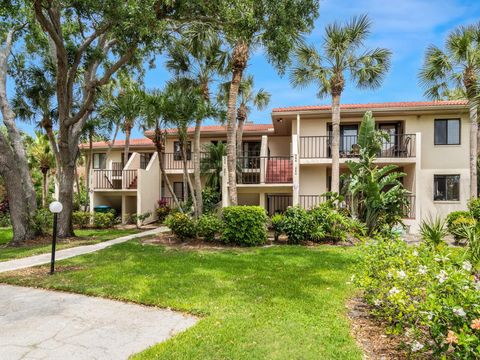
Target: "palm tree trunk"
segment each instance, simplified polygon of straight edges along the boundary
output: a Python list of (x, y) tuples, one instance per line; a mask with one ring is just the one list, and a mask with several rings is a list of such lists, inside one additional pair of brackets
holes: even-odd
[(42, 207), (44, 208), (46, 207), (47, 189), (47, 176), (48, 170), (46, 171), (43, 170), (42, 173), (43, 177), (42, 178)]
[(474, 101), (469, 101), (470, 127), (470, 198), (477, 198), (477, 159), (478, 155), (477, 142), (478, 125), (477, 112), (477, 106)]
[(243, 132), (245, 120), (246, 119), (242, 117), (238, 117), (238, 122), (237, 126), (238, 126), (237, 130), (236, 139), (236, 145), (237, 157), (242, 157), (243, 155), (242, 147), (243, 137)]
[(93, 131), (89, 131), (89, 153), (86, 166), (86, 191), (88, 195), (89, 193), (90, 179), (90, 174), (93, 161)]
[(182, 211), (180, 204), (177, 198), (170, 181), (165, 171), (163, 159), (164, 151), (163, 151), (161, 131), (158, 126), (158, 121), (155, 131), (155, 137), (154, 141), (156, 148), (158, 156), (160, 170), (164, 181), (170, 193), (175, 204), (180, 211)]
[(109, 155), (115, 143), (116, 139), (119, 129), (119, 123), (117, 122), (115, 126), (114, 134), (112, 140), (108, 145), (108, 148), (106, 153), (106, 157), (108, 160), (109, 156)]
[(124, 162), (123, 166), (125, 167), (129, 159), (129, 148), (130, 144), (131, 126), (128, 124), (126, 124), (125, 127), (125, 138), (124, 157)]
[(199, 217), (202, 215), (203, 211), (202, 186), (201, 182), (200, 155), (200, 146), (201, 128), (202, 120), (197, 118), (195, 126), (194, 143), (194, 181), (195, 185), (196, 209), (196, 216)]
[(339, 154), (340, 132), (340, 95), (332, 95), (332, 131), (331, 144), (332, 162), (331, 191), (335, 193), (339, 193), (340, 181)]
[(244, 40), (239, 40), (235, 45), (232, 56), (232, 78), (229, 91), (227, 117), (227, 159), (228, 175), (229, 195), (230, 205), (237, 205), (236, 170), (236, 105), (239, 88), (243, 73), (248, 61), (249, 46)]
[(187, 154), (186, 149), (187, 145), (185, 140), (183, 140), (181, 149), (183, 162), (185, 187), (187, 191), (184, 190), (184, 200), (185, 200), (189, 189), (191, 196), (192, 194), (192, 200), (195, 213), (196, 215), (197, 211), (197, 204), (193, 185), (191, 181), (191, 179), (188, 172), (188, 165)]

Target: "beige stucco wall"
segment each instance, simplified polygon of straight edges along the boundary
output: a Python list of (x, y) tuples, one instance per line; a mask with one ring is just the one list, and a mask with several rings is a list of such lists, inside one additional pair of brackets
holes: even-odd
[(269, 137), (268, 138), (268, 147), (270, 152), (270, 156), (290, 156), (291, 150), (291, 137), (289, 136), (271, 136)]
[(157, 158), (157, 154), (156, 152), (145, 170), (141, 169), (138, 170), (138, 188), (137, 211), (140, 215), (149, 212), (150, 216), (143, 222), (147, 223), (156, 220), (156, 208), (157, 202), (160, 198), (160, 190), (161, 188), (159, 163)]
[(321, 195), (327, 191), (327, 165), (300, 165), (299, 188), (299, 195)]

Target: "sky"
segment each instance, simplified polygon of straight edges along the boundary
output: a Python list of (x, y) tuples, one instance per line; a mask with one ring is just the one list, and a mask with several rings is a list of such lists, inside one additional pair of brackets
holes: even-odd
[[(320, 0), (320, 14), (311, 33), (306, 36), (306, 41), (318, 48), (321, 43), (326, 25), (333, 22), (344, 22), (357, 15), (367, 14), (372, 22), (371, 35), (365, 47), (382, 47), (390, 49), (393, 53), (391, 68), (381, 87), (376, 90), (368, 90), (356, 89), (351, 83), (347, 83), (342, 99), (342, 103), (357, 103), (399, 101), (412, 101), (424, 99), (423, 91), (419, 85), (417, 75), (423, 61), (425, 50), (429, 45), (434, 44), (441, 47), (448, 32), (457, 26), (480, 21), (480, 0), (331, 0)], [(253, 110), (248, 118), (255, 123), (270, 123), (271, 119), (270, 115), (273, 108), (300, 105), (308, 105), (329, 104), (330, 98), (318, 99), (315, 85), (300, 89), (292, 87), (289, 82), (288, 73), (281, 77), (269, 63), (260, 48), (252, 54), (246, 73), (254, 76), (256, 90), (262, 88), (271, 93), (271, 100), (267, 108), (261, 111)], [(147, 71), (145, 78), (145, 88), (162, 88), (170, 77), (169, 73), (164, 69), (164, 57), (157, 57), (155, 68)], [(142, 132), (135, 128), (132, 137), (142, 137)], [(30, 126), (22, 125), (23, 129), (31, 132)], [(122, 133), (118, 138), (124, 138)]]

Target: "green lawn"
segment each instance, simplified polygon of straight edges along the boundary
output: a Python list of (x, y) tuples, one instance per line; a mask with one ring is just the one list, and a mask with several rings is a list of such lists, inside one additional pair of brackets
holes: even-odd
[[(121, 229), (79, 229), (74, 231), (78, 238), (65, 242), (61, 240), (57, 243), (57, 250), (83, 245), (88, 245), (97, 243), (123, 236), (139, 232), (139, 230), (135, 229), (119, 230)], [(28, 245), (17, 247), (10, 247), (6, 244), (12, 240), (12, 232), (11, 228), (0, 228), (0, 262), (44, 253), (51, 251), (51, 244), (42, 244)]]
[(351, 335), (344, 302), (354, 291), (348, 282), (357, 258), (356, 249), (327, 246), (312, 248), (297, 246), (279, 246), (262, 248), (209, 251), (168, 249), (134, 240), (94, 253), (60, 262), (58, 266), (59, 272), (49, 277), (45, 266), (38, 272), (0, 274), (0, 282), (57, 289), (166, 307), (198, 315), (201, 319), (194, 327), (164, 343), (155, 346), (136, 356), (137, 359), (362, 359), (362, 354)]

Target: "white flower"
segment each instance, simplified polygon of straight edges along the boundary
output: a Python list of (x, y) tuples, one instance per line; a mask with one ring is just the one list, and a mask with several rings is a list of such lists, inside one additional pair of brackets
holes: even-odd
[(418, 273), (422, 275), (426, 274), (428, 270), (427, 266), (423, 265), (420, 265), (418, 269)]
[(433, 318), (433, 314), (434, 316), (433, 312), (429, 311), (427, 311), (429, 312), (425, 311), (420, 312), (428, 317), (427, 318), (430, 322)]
[(399, 293), (401, 291), (395, 287), (394, 287), (390, 289), (388, 294), (390, 295), (394, 295)]
[(393, 276), (392, 272), (389, 271), (387, 274), (387, 278), (391, 279)]
[(399, 279), (403, 279), (408, 275), (402, 270), (398, 271), (397, 272), (397, 276)]
[(470, 272), (472, 269), (472, 264), (468, 261), (464, 261), (462, 265), (462, 267), (465, 271)]
[(350, 279), (351, 282), (353, 282), (355, 278), (355, 274), (353, 274)]
[(380, 306), (382, 302), (380, 299), (375, 299), (374, 304), (376, 306)]
[(421, 350), (424, 346), (424, 345), (417, 341), (414, 341), (412, 344), (411, 348), (412, 352), (416, 352)]
[(439, 281), (441, 283), (445, 282), (448, 278), (448, 275), (446, 271), (445, 270), (441, 270), (439, 274), (436, 277)]
[(418, 251), (416, 250), (415, 249), (412, 253), (413, 256), (417, 257), (418, 255)]
[(454, 314), (461, 317), (465, 317), (466, 315), (466, 314), (463, 308), (461, 307), (457, 307), (459, 308), (454, 308), (453, 311)]
[(474, 284), (476, 290), (479, 291), (480, 291), (480, 282), (476, 282), (475, 285)]
[(438, 262), (442, 261), (442, 258), (438, 256), (435, 256), (434, 259), (437, 263)]

